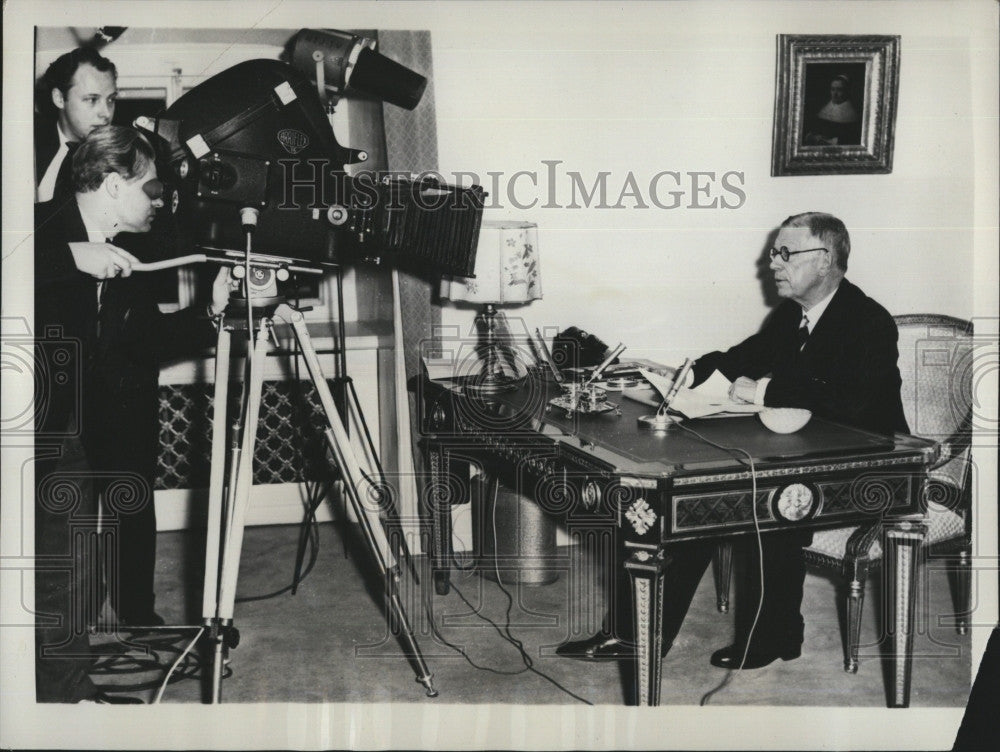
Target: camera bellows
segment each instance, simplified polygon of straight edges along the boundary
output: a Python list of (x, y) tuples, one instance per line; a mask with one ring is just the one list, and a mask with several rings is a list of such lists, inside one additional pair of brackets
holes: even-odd
[(400, 266), (419, 269), (430, 268), (439, 272), (467, 277), (473, 275), (485, 194), (481, 187), (462, 188), (443, 184), (432, 178), (417, 180), (385, 176), (372, 185), (371, 176), (362, 176), (350, 182), (353, 188), (345, 226), (355, 242), (351, 250), (367, 257), (375, 257)]

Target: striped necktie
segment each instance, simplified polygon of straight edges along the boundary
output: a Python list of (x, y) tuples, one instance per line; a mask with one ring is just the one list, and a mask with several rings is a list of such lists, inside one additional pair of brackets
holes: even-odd
[(800, 351), (804, 348), (810, 335), (808, 326), (809, 322), (807, 315), (803, 313), (802, 321), (798, 333), (798, 342)]

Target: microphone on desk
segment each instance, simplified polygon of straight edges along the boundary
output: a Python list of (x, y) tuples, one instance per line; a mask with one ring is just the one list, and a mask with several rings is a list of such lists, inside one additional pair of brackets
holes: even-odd
[(657, 413), (659, 415), (665, 415), (670, 405), (684, 383), (689, 372), (693, 365), (693, 361), (686, 358), (681, 368), (675, 375), (675, 378), (662, 403)]
[(556, 365), (549, 349), (546, 344), (545, 340), (538, 328), (536, 328), (535, 332), (543, 354), (545, 361), (549, 368), (556, 382), (560, 384), (563, 380), (563, 377)]
[(607, 368), (626, 348), (623, 344), (619, 343), (607, 356), (603, 362), (595, 369), (589, 378), (585, 383), (584, 386), (588, 386), (600, 377)]
[(685, 381), (693, 365), (693, 360), (685, 359), (684, 364), (675, 373), (674, 379), (664, 395), (663, 401), (655, 414), (651, 415), (644, 415), (637, 418), (639, 428), (662, 432), (667, 430), (675, 421), (674, 417), (668, 414), (668, 409)]

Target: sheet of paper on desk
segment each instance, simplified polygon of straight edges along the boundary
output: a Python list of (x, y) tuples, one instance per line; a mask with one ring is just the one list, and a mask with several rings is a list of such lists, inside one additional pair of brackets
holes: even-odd
[(662, 403), (662, 399), (656, 390), (647, 384), (644, 383), (636, 387), (623, 389), (623, 396), (634, 401), (657, 408)]
[[(721, 413), (738, 414), (750, 414), (759, 412), (764, 408), (757, 405), (733, 402), (727, 394), (732, 383), (716, 370), (707, 380), (694, 389), (682, 388), (678, 391), (670, 405), (670, 409), (680, 413), (689, 418), (698, 418)], [(662, 398), (670, 388), (671, 379), (642, 369), (641, 374), (660, 394)]]

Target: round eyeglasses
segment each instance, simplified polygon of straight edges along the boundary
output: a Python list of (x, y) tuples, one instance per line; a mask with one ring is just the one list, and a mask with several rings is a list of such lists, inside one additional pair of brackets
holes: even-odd
[(788, 262), (791, 256), (798, 254), (819, 251), (828, 251), (830, 250), (824, 247), (820, 247), (795, 251), (789, 251), (784, 245), (780, 250), (772, 247), (769, 251), (769, 258), (773, 261), (776, 257), (780, 256), (783, 262)]

